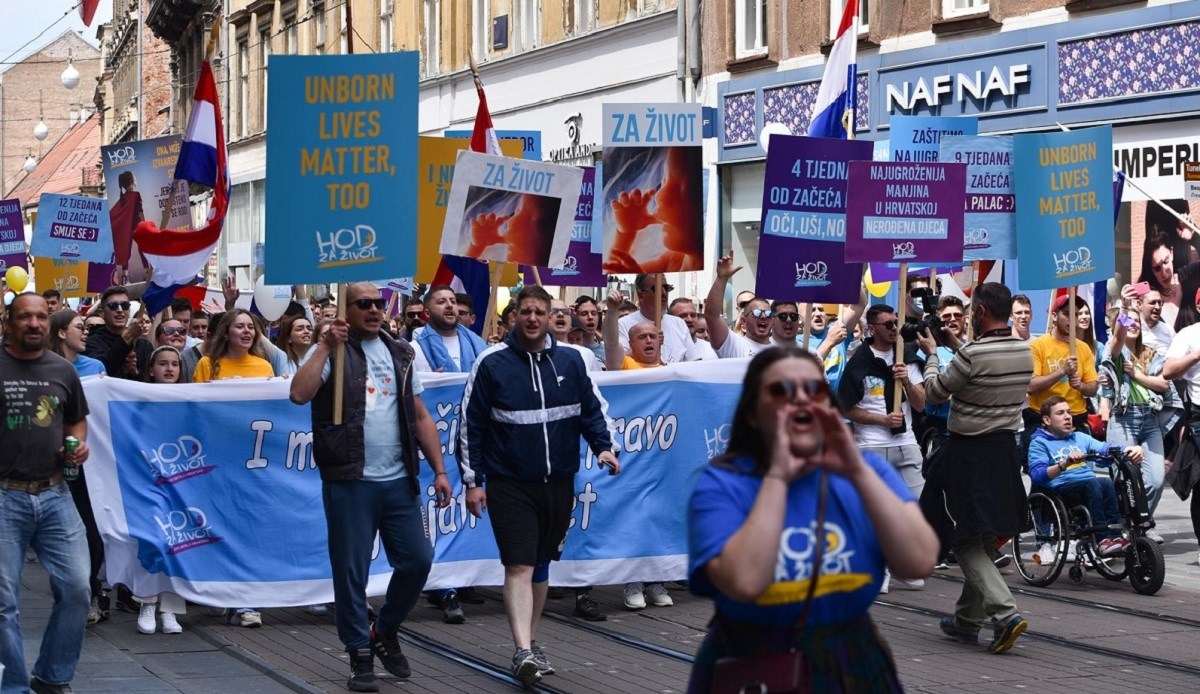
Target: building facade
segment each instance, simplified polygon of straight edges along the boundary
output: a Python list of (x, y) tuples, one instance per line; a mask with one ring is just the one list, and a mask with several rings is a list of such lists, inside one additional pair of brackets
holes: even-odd
[[(860, 139), (886, 140), (892, 114), (978, 116), (980, 134), (1032, 132), (1105, 124), (1114, 125), (1114, 163), (1130, 177), (1117, 230), (1118, 273), (1124, 281), (1140, 273), (1146, 230), (1162, 223), (1147, 194), (1188, 210), (1183, 194), (1183, 162), (1200, 160), (1200, 63), (1195, 52), (1200, 31), (1200, 1), (1146, 2), (1111, 0), (988, 2), (984, 0), (946, 0), (893, 7), (882, 0), (865, 0), (864, 29), (859, 33), (856, 133)], [(805, 134), (841, 6), (839, 1), (728, 0), (704, 4), (705, 24), (717, 30), (705, 35), (703, 96), (717, 111), (716, 165), (721, 195), (713, 233), (719, 233), (721, 250), (730, 249), (752, 269), (757, 261), (765, 155), (758, 138), (765, 125), (778, 122), (795, 134)], [(753, 286), (752, 274), (739, 272), (737, 289)], [(1189, 212), (1200, 219), (1200, 203), (1192, 201)]]
[(101, 115), (101, 137), (104, 144), (148, 139), (175, 131), (171, 111), (175, 101), (175, 81), (171, 66), (171, 47), (152, 32), (144, 20), (149, 0), (113, 0), (113, 20), (98, 29), (97, 34), (101, 44), (102, 71), (95, 95), (95, 104)]
[[(99, 50), (73, 32), (67, 31), (0, 74), (0, 198), (6, 198), (25, 175), (23, 166), (29, 154), (39, 161), (71, 127), (85, 119), (92, 109), (92, 94), (100, 69)], [(61, 75), (71, 60), (80, 74), (80, 84), (73, 91), (62, 86)], [(48, 137), (40, 141), (35, 138), (34, 130), (41, 119), (49, 129)]]

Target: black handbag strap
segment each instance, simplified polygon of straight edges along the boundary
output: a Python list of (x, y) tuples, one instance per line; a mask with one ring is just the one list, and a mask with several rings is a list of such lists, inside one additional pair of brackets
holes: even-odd
[(816, 526), (814, 537), (815, 546), (812, 572), (804, 605), (794, 628), (798, 630), (803, 629), (806, 624), (811, 608), (821, 570), (826, 542), (825, 535), (825, 520), (829, 481), (827, 473), (823, 470), (818, 473), (821, 477), (818, 500)]

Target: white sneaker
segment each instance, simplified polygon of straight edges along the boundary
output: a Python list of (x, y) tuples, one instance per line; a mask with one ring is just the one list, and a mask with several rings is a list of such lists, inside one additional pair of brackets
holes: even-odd
[(1076, 552), (1077, 540), (1071, 540), (1068, 546), (1066, 558), (1066, 562), (1074, 562), (1076, 559)]
[(183, 630), (174, 613), (165, 612), (161, 614), (162, 630), (163, 634), (177, 634), (182, 633)]
[(1154, 542), (1158, 544), (1164, 544), (1165, 540), (1163, 536), (1155, 529), (1151, 529), (1146, 532), (1146, 537)]
[(314, 604), (306, 606), (306, 611), (315, 616), (324, 616), (328, 614), (329, 610), (326, 604), (321, 603), (319, 604)]
[(1051, 565), (1054, 561), (1056, 552), (1054, 546), (1049, 543), (1045, 543), (1035, 552), (1032, 558), (1034, 563), (1038, 565)]
[(137, 627), (139, 632), (145, 634), (153, 634), (156, 630), (156, 617), (157, 603), (142, 603), (139, 612), (137, 620)]
[(648, 586), (646, 593), (649, 598), (650, 604), (659, 607), (666, 607), (673, 606), (673, 600), (664, 585), (660, 583), (653, 583)]
[(895, 579), (898, 588), (905, 590), (913, 590), (911, 591), (921, 590), (925, 587), (925, 583), (924, 579)]
[(646, 603), (643, 591), (643, 582), (628, 583), (624, 587), (624, 603), (626, 608), (630, 610), (640, 610), (646, 608)]
[(257, 611), (251, 610), (250, 611), (236, 612), (232, 615), (230, 623), (236, 626), (240, 626), (246, 628), (257, 628), (262, 626), (261, 614)]
[(884, 576), (880, 589), (880, 594), (888, 594), (891, 580), (890, 572), (886, 568)]

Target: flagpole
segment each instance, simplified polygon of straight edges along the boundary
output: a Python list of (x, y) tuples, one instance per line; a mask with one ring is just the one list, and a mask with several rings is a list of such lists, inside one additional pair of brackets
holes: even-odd
[[(334, 426), (340, 426), (343, 422), (344, 384), (345, 342), (338, 344), (334, 356), (334, 384), (332, 422)], [(354, 53), (352, 13), (352, 2), (345, 2), (347, 53), (349, 55)], [(345, 321), (346, 315), (346, 303), (347, 285), (338, 282), (337, 310), (336, 319)]]

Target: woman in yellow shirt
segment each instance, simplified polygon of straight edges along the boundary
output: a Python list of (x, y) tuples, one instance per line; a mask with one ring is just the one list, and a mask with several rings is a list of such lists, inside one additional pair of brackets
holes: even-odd
[(262, 345), (265, 339), (258, 324), (250, 313), (242, 308), (226, 312), (217, 326), (210, 350), (210, 354), (201, 358), (196, 367), (192, 382), (197, 383), (236, 378), (265, 378), (275, 376)]

